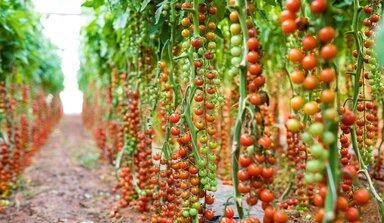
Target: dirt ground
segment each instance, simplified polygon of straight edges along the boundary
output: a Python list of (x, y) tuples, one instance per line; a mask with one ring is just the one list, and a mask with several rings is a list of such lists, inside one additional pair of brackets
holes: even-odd
[[(25, 172), (23, 177), (24, 181), (23, 186), (15, 192), (11, 198), (12, 206), (6, 209), (4, 213), (0, 214), (0, 223), (54, 223), (58, 222), (79, 223), (95, 223), (110, 222), (108, 214), (113, 204), (115, 204), (115, 195), (109, 193), (113, 187), (115, 182), (112, 168), (107, 165), (101, 165), (95, 156), (96, 152), (91, 135), (86, 131), (82, 125), (80, 116), (65, 116), (58, 127), (52, 134), (47, 144), (38, 152), (34, 158), (33, 163)], [(126, 220), (129, 222), (136, 222), (133, 220)]]

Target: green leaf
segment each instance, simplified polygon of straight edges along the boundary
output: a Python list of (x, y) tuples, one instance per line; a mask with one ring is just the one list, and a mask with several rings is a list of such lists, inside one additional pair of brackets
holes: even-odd
[(87, 1), (80, 6), (85, 7), (90, 7), (96, 9), (103, 5), (104, 4), (104, 0), (89, 0)]
[(144, 10), (146, 7), (151, 1), (152, 0), (146, 0), (142, 3), (140, 11), (144, 11)]
[(155, 15), (155, 23), (156, 25), (159, 21), (162, 13), (163, 5), (162, 5), (156, 10)]

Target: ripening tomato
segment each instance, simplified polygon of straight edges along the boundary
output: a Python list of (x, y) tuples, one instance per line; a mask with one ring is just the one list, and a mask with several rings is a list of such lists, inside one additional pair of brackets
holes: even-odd
[(319, 37), (320, 41), (324, 43), (332, 41), (335, 36), (336, 33), (334, 29), (333, 28), (328, 26), (329, 27), (326, 27), (322, 28), (319, 32)]
[(319, 80), (325, 83), (330, 83), (336, 79), (336, 75), (334, 69), (330, 68), (326, 68), (321, 70), (319, 76)]
[(180, 118), (179, 114), (175, 113), (173, 113), (169, 118), (170, 122), (175, 123), (177, 123), (180, 119)]
[(293, 71), (290, 75), (290, 78), (293, 83), (298, 84), (302, 84), (304, 80), (305, 77), (304, 72), (303, 72), (299, 70), (297, 70)]
[(316, 88), (318, 83), (318, 78), (314, 75), (308, 75), (304, 80), (303, 85), (304, 89), (308, 90), (312, 90)]
[(225, 215), (226, 217), (231, 219), (232, 218), (234, 217), (234, 211), (231, 207), (227, 207), (225, 210)]
[(304, 101), (305, 102), (303, 98), (300, 96), (296, 96), (291, 99), (291, 103), (290, 104), (292, 109), (296, 111), (300, 110), (304, 105)]
[(333, 90), (329, 89), (326, 89), (321, 92), (320, 98), (323, 103), (333, 103), (335, 99), (335, 92)]
[(259, 47), (259, 42), (257, 38), (253, 37), (251, 38), (249, 38), (247, 44), (249, 49), (252, 50), (257, 50)]
[(350, 209), (349, 207), (345, 213), (345, 219), (349, 221), (350, 222), (357, 221), (359, 218), (359, 213), (358, 209), (354, 208), (355, 207), (350, 207)]
[(289, 51), (288, 56), (289, 60), (295, 63), (300, 62), (303, 58), (303, 54), (301, 50), (297, 48), (294, 48)]
[(303, 68), (306, 70), (310, 70), (314, 69), (317, 65), (317, 60), (316, 56), (311, 54), (312, 55), (308, 55), (303, 58), (301, 63)]
[(349, 126), (353, 125), (354, 124), (356, 119), (355, 115), (352, 111), (348, 110), (343, 114), (341, 121), (344, 125)]
[(357, 190), (356, 190), (353, 195), (353, 200), (354, 198), (355, 203), (361, 206), (368, 204), (370, 199), (369, 193), (366, 189), (362, 188)]
[(301, 6), (301, 4), (300, 0), (287, 0), (286, 3), (286, 8), (290, 11), (294, 13), (296, 13), (300, 10)]
[(312, 0), (311, 6), (311, 10), (313, 13), (318, 14), (324, 13), (327, 9), (327, 0), (314, 0), (313, 2)]
[(294, 13), (288, 10), (283, 10), (280, 15), (280, 17), (279, 17), (281, 22), (288, 20), (295, 20), (296, 18), (296, 13)]
[(289, 34), (294, 33), (296, 30), (296, 24), (294, 20), (292, 19), (288, 19), (282, 22), (282, 28), (284, 33)]
[(262, 170), (260, 167), (258, 167), (256, 163), (253, 163), (249, 165), (247, 169), (247, 170), (251, 176), (257, 177), (258, 176), (261, 174)]
[(346, 211), (348, 207), (348, 202), (346, 198), (340, 196), (340, 198), (339, 196), (336, 200), (336, 210), (342, 211)]
[(313, 50), (313, 49), (317, 48), (318, 44), (316, 38), (314, 36), (308, 35), (306, 36), (302, 39), (302, 45), (304, 50), (309, 51)]
[(252, 162), (252, 157), (250, 156), (244, 155), (246, 154), (241, 154), (239, 157), (239, 162), (242, 167), (246, 167), (250, 165)]
[(276, 211), (276, 213), (275, 213), (273, 218), (276, 223), (284, 223), (288, 222), (289, 218), (290, 217), (286, 214), (280, 211)]
[(252, 93), (248, 95), (248, 99), (251, 104), (256, 105), (260, 105), (261, 103), (261, 98), (259, 94), (255, 93)]
[(269, 202), (273, 201), (274, 197), (274, 196), (270, 190), (269, 189), (265, 189), (261, 191), (259, 197), (260, 195), (260, 199), (265, 202)]
[(326, 44), (328, 45), (323, 46), (321, 49), (320, 53), (321, 55), (324, 60), (331, 60), (336, 57), (337, 53), (337, 49), (335, 45), (331, 44)]
[(254, 139), (251, 135), (250, 137), (249, 135), (244, 133), (244, 135), (243, 133), (240, 137), (240, 142), (242, 145), (242, 146), (246, 147), (250, 146), (254, 144)]

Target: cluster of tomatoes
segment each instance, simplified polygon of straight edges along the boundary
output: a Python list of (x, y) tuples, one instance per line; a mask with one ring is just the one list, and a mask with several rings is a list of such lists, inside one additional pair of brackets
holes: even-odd
[[(376, 65), (375, 56), (372, 50), (374, 32), (379, 20), (376, 2), (363, 8), (367, 17), (363, 52), (353, 52), (357, 59), (364, 53), (363, 61), (368, 69), (356, 82), (358, 64), (352, 71), (340, 71), (336, 65), (340, 58), (342, 37), (336, 28), (333, 13), (339, 13), (332, 9), (331, 2), (324, 0), (314, 0), (308, 5), (299, 0), (287, 0), (279, 17), (287, 43), (283, 67), (274, 78), (279, 82), (285, 81), (284, 75), (288, 75), (288, 92), (290, 112), (280, 112), (288, 118), (279, 121), (278, 110), (282, 96), (278, 94), (279, 83), (275, 83), (268, 70), (270, 56), (264, 48), (263, 34), (257, 24), (256, 1), (232, 0), (227, 4), (228, 12), (220, 12), (221, 3), (212, 0), (196, 1), (149, 3), (139, 13), (131, 4), (132, 12), (122, 41), (117, 43), (130, 50), (128, 55), (120, 51), (109, 58), (111, 75), (100, 76), (101, 80), (92, 80), (85, 95), (84, 122), (94, 131), (97, 144), (102, 155), (117, 167), (118, 186), (113, 190), (120, 191), (120, 199), (110, 215), (115, 218), (124, 217), (121, 210), (127, 207), (134, 207), (146, 215), (143, 219), (154, 222), (203, 222), (216, 218), (212, 205), (216, 204), (215, 193), (220, 187), (217, 177), (223, 177), (225, 184), (233, 184), (239, 216), (243, 222), (260, 222), (260, 220), (243, 214), (243, 206), (253, 208), (260, 202), (264, 211), (263, 222), (287, 223), (292, 212), (308, 210), (311, 204), (319, 207), (314, 220), (318, 222), (347, 220), (351, 222), (358, 222), (361, 215), (359, 206), (365, 206), (369, 200), (368, 190), (354, 183), (359, 169), (374, 162), (373, 151), (378, 140), (380, 106), (375, 98), (367, 97), (367, 92), (378, 92), (381, 86), (381, 71)], [(276, 185), (281, 181), (276, 175), (286, 172), (291, 186), (284, 191), (282, 196)], [(345, 95), (355, 97), (352, 87), (357, 89), (356, 101), (351, 97), (342, 106), (339, 86), (343, 79)], [(220, 222), (235, 222), (234, 209), (227, 207)], [(289, 171), (278, 170), (277, 157), (282, 157), (282, 163)], [(125, 61), (114, 63), (116, 55), (126, 55)], [(341, 72), (348, 72), (350, 80), (345, 80)], [(280, 138), (286, 139), (286, 147), (280, 146)], [(328, 198), (335, 201), (330, 211)], [(380, 160), (374, 169), (380, 173)], [(156, 22), (149, 19), (154, 12)], [(283, 138), (280, 134), (283, 129), (287, 131)], [(352, 153), (351, 147), (359, 149)], [(163, 27), (169, 34), (158, 28)], [(351, 56), (346, 62), (354, 60)]]
[[(46, 95), (42, 89), (31, 88), (26, 84), (20, 85), (13, 83), (6, 84), (5, 82), (0, 82), (0, 174), (0, 191), (2, 198), (6, 199), (11, 190), (16, 186), (16, 179), (21, 175), (23, 171), (31, 162), (32, 157), (46, 141), (53, 126), (58, 122), (62, 115), (62, 110), (59, 96), (54, 96), (51, 102), (46, 101)], [(1, 209), (6, 203), (2, 202), (0, 205)]]

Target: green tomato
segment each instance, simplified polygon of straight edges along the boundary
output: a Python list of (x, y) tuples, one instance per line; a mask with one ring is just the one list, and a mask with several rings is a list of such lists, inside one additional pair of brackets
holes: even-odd
[(217, 191), (217, 187), (215, 186), (211, 186), (211, 190), (212, 192), (216, 192)]
[(307, 132), (304, 132), (302, 136), (303, 140), (303, 142), (308, 144), (312, 142), (313, 140), (313, 138), (311, 134)]
[(312, 135), (317, 136), (321, 136), (323, 134), (324, 130), (324, 126), (323, 124), (319, 122), (314, 122), (316, 123), (312, 123), (309, 128), (309, 131)]
[(208, 147), (205, 145), (203, 145), (200, 149), (200, 153), (203, 154), (207, 154), (208, 152)]
[(323, 157), (323, 151), (325, 150), (322, 145), (317, 143), (318, 144), (314, 144), (311, 146), (310, 147), (311, 154), (317, 159), (319, 159), (324, 160), (322, 159)]
[(238, 35), (234, 35), (236, 36), (232, 36), (231, 39), (231, 44), (235, 46), (239, 46), (242, 42), (242, 38)]
[(192, 216), (196, 216), (198, 212), (195, 208), (191, 208), (189, 211), (189, 214)]
[(184, 217), (188, 217), (189, 215), (189, 211), (187, 210), (183, 210), (182, 213)]
[(208, 174), (208, 178), (213, 180), (216, 179), (216, 173), (212, 172), (209, 172)]
[(239, 66), (241, 62), (241, 58), (239, 57), (232, 57), (231, 62), (232, 65), (235, 66)]
[(322, 139), (325, 143), (329, 145), (335, 142), (336, 138), (334, 134), (332, 132), (328, 131), (324, 132)]
[(304, 178), (305, 181), (310, 184), (314, 182), (315, 178), (314, 180), (314, 174), (310, 173), (306, 173), (305, 177)]
[(236, 57), (240, 57), (242, 52), (242, 49), (239, 47), (232, 47), (230, 51), (232, 56)]
[(217, 158), (215, 154), (211, 153), (209, 154), (208, 155), (208, 160), (211, 161), (216, 161)]
[(207, 176), (207, 171), (204, 169), (200, 170), (199, 171), (199, 175), (200, 177), (204, 177)]
[(217, 168), (216, 165), (217, 164), (211, 163), (208, 164), (208, 169), (211, 171), (216, 171)]
[(208, 178), (206, 177), (204, 177), (200, 179), (200, 183), (203, 185), (206, 185), (208, 182)]
[(200, 158), (198, 161), (198, 166), (203, 167), (205, 167), (207, 164), (207, 160), (203, 158)]
[(308, 171), (313, 173), (322, 171), (325, 167), (324, 163), (322, 161), (318, 160), (309, 160), (307, 163), (306, 168)]
[(315, 173), (314, 176), (314, 180), (317, 182), (321, 182), (323, 179), (323, 175), (320, 173)]

